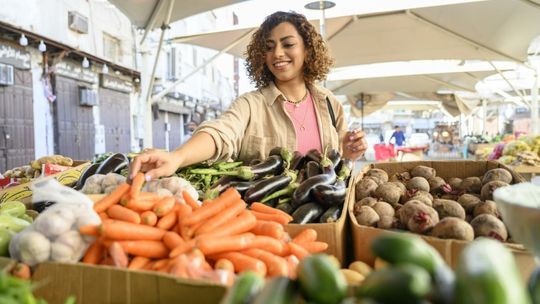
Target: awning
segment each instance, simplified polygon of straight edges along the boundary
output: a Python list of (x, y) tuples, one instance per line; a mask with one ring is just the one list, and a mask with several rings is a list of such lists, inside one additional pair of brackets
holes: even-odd
[[(332, 55), (336, 60), (336, 67), (382, 62), (409, 60), (444, 59), (506, 60), (523, 62), (527, 60), (527, 49), (532, 40), (540, 34), (540, 4), (531, 0), (494, 0), (487, 1), (440, 6), (368, 15), (358, 15), (326, 19), (326, 31)], [(174, 38), (170, 41), (188, 43), (214, 49), (221, 50), (253, 28), (243, 28)], [(226, 52), (240, 57), (244, 55), (249, 38), (244, 40)], [(318, 30), (318, 21), (311, 21), (315, 25)]]

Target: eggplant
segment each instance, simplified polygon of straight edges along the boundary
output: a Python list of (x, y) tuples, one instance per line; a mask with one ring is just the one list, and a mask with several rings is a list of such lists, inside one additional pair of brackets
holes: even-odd
[(320, 218), (319, 222), (322, 223), (336, 223), (341, 215), (343, 207), (344, 206), (340, 205), (338, 206), (333, 206), (329, 208), (324, 212)]
[(341, 159), (341, 155), (338, 150), (334, 149), (330, 149), (330, 151), (328, 151), (327, 157), (331, 160), (335, 167), (337, 166)]
[(109, 173), (114, 172), (114, 170), (122, 164), (125, 163), (129, 164), (129, 160), (127, 156), (121, 153), (117, 153), (112, 155), (102, 162), (100, 166), (96, 169), (96, 174), (105, 174)]
[(282, 156), (281, 155), (281, 154), (283, 147), (277, 146), (273, 148), (269, 151), (269, 156), (276, 155)]
[(234, 187), (242, 195), (251, 187), (252, 187), (255, 181), (246, 181), (240, 180), (234, 176), (222, 176), (204, 193), (204, 199), (214, 199), (222, 193), (229, 187)]
[(245, 202), (249, 204), (253, 202), (260, 201), (267, 195), (282, 189), (288, 186), (290, 182), (296, 179), (296, 175), (291, 172), (286, 172), (286, 173), (261, 180), (257, 182), (251, 187), (247, 190), (244, 196)]
[(250, 189), (256, 182), (254, 181), (234, 181), (230, 183), (230, 186), (234, 187), (242, 196), (245, 195), (246, 191)]
[(314, 187), (312, 193), (316, 201), (324, 207), (330, 207), (334, 206), (339, 205), (341, 206), (344, 202), (346, 193), (346, 184), (344, 180), (339, 177), (333, 185), (318, 185)]
[(272, 155), (260, 163), (256, 165), (250, 167), (251, 172), (257, 176), (260, 177), (267, 175), (278, 175), (282, 173), (284, 168), (283, 165), (283, 158), (279, 155)]
[(302, 182), (299, 186), (294, 192), (292, 196), (292, 203), (295, 208), (307, 202), (311, 199), (311, 193), (314, 188), (319, 185), (329, 185), (333, 184), (336, 180), (336, 174), (333, 167), (333, 164), (328, 158), (324, 157), (320, 164), (323, 166), (323, 173), (309, 178)]
[(313, 202), (309, 202), (299, 207), (294, 211), (292, 215), (293, 219), (292, 223), (299, 224), (305, 224), (309, 223), (314, 222), (323, 214), (324, 210), (319, 204)]
[(293, 213), (295, 209), (293, 207), (290, 203), (291, 202), (286, 202), (282, 203), (278, 202), (278, 204), (274, 207), (277, 209), (286, 212), (287, 214), (291, 214)]
[(73, 187), (76, 190), (81, 190), (84, 186), (85, 183), (88, 178), (96, 173), (96, 171), (100, 165), (101, 164), (95, 163), (89, 166), (82, 172), (80, 177), (77, 182)]
[(292, 161), (291, 159), (291, 164), (289, 167), (290, 170), (299, 170), (303, 167), (305, 163), (305, 159), (304, 155), (300, 152), (298, 151), (294, 151)]
[(55, 202), (53, 201), (39, 201), (37, 202), (33, 202), (32, 205), (32, 210), (34, 210), (40, 213), (44, 211), (49, 207), (55, 204)]
[(322, 153), (318, 150), (316, 149), (312, 149), (308, 151), (305, 156), (308, 160), (312, 160), (318, 162), (318, 163), (322, 161), (323, 157)]
[(311, 160), (309, 161), (308, 161), (305, 168), (306, 170), (306, 177), (309, 178), (322, 173), (321, 167), (320, 167), (319, 163)]
[(255, 159), (254, 159), (249, 162), (249, 166), (252, 166), (262, 163), (262, 160), (257, 158)]
[(246, 180), (255, 180), (259, 179), (264, 176), (269, 175), (277, 175), (281, 174), (284, 170), (284, 162), (281, 156), (277, 155), (272, 155), (262, 162), (256, 165), (252, 166), (241, 166), (228, 170), (221, 171), (217, 169), (213, 168), (198, 168), (190, 169), (189, 173), (193, 174), (206, 175), (229, 176), (235, 176), (241, 179)]

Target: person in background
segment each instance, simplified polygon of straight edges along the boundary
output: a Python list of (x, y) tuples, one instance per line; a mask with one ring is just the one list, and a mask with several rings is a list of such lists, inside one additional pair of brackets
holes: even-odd
[(193, 133), (196, 129), (198, 125), (195, 121), (192, 120), (186, 124), (186, 132), (184, 135), (183, 139), (183, 143), (187, 142), (192, 136)]
[(395, 138), (395, 143), (397, 147), (403, 146), (403, 145), (405, 141), (405, 137), (403, 132), (400, 128), (400, 127), (396, 125), (394, 128), (394, 131), (391, 136), (389, 141), (391, 141), (392, 138)]
[(136, 157), (131, 166), (130, 177), (134, 177), (140, 171), (145, 172), (145, 179), (149, 180), (173, 174), (178, 168), (205, 161), (213, 162), (233, 159), (248, 162), (254, 159), (265, 159), (273, 147), (281, 147), (305, 153), (311, 149), (319, 150), (334, 149), (340, 151), (343, 158), (355, 160), (362, 156), (368, 147), (363, 132), (359, 129), (348, 131), (343, 107), (337, 98), (327, 89), (315, 83), (325, 79), (333, 62), (325, 42), (305, 16), (292, 12), (276, 12), (266, 18), (262, 24), (252, 36), (246, 52), (246, 69), (257, 90), (242, 95), (233, 102), (228, 110), (217, 119), (202, 123), (187, 142), (172, 152), (156, 150), (148, 150)]

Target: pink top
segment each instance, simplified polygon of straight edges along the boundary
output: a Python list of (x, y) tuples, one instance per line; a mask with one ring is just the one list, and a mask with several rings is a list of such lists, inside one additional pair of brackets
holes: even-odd
[(312, 149), (322, 150), (321, 145), (320, 132), (318, 126), (316, 113), (311, 94), (309, 93), (306, 100), (299, 104), (293, 104), (286, 101), (284, 102), (285, 108), (290, 117), (295, 129), (297, 142), (296, 150), (303, 154)]

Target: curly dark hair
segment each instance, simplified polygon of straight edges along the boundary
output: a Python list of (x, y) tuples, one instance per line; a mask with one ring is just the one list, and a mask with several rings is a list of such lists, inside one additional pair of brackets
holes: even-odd
[(286, 12), (278, 11), (268, 16), (259, 28), (252, 36), (246, 52), (246, 68), (252, 83), (258, 88), (263, 88), (276, 79), (265, 63), (266, 49), (266, 40), (275, 27), (284, 22), (289, 22), (294, 26), (303, 40), (307, 52), (306, 61), (309, 64), (304, 64), (304, 69), (303, 73), (305, 82), (310, 84), (317, 80), (324, 80), (334, 62), (330, 55), (326, 44), (322, 38), (316, 31), (313, 25), (308, 21), (304, 15), (293, 12)]

